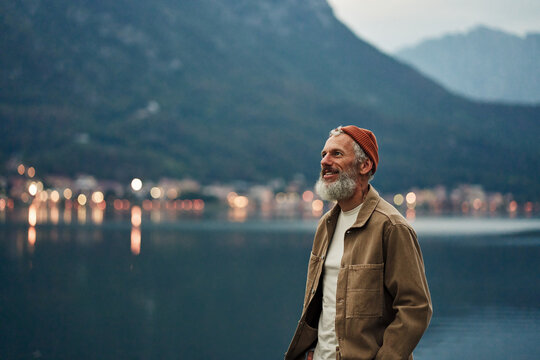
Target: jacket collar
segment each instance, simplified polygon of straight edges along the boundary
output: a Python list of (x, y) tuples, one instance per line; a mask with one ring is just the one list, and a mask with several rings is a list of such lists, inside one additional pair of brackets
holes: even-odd
[[(363, 227), (368, 220), (378, 204), (380, 200), (380, 197), (378, 193), (371, 184), (369, 185), (369, 189), (355, 222), (350, 228), (358, 228)], [(336, 204), (329, 213), (327, 217), (327, 223), (331, 223), (335, 226), (338, 217), (341, 210), (340, 206)]]

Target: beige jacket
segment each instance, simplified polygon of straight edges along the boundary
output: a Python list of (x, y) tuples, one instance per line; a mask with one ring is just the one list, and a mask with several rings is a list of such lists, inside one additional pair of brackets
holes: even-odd
[[(395, 208), (379, 196), (371, 185), (355, 223), (345, 234), (343, 257), (337, 283), (336, 302), (336, 335), (338, 339), (337, 359), (349, 360), (369, 360), (373, 359), (390, 360), (412, 360), (412, 352), (429, 324), (432, 313), (432, 306), (424, 269), (422, 255), (414, 230)], [(285, 357), (286, 360), (304, 359), (305, 352), (316, 344), (318, 320), (322, 304), (322, 285), (320, 281), (325, 257), (339, 216), (340, 209), (337, 205), (320, 219), (315, 236), (309, 263), (303, 311), (297, 328)]]

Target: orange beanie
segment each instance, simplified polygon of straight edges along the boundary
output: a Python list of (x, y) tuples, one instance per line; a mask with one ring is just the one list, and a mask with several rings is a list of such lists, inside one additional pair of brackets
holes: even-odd
[(378, 163), (379, 158), (378, 153), (378, 147), (376, 138), (374, 134), (369, 130), (357, 127), (353, 125), (349, 125), (341, 128), (345, 133), (353, 138), (359, 145), (364, 151), (368, 157), (372, 160), (373, 166), (373, 173), (375, 173)]

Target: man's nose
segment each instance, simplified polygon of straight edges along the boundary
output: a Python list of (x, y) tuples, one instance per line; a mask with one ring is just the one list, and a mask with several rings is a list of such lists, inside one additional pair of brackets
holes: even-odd
[(321, 161), (321, 165), (322, 167), (327, 166), (331, 166), (332, 164), (330, 157), (327, 153), (326, 155), (322, 157)]

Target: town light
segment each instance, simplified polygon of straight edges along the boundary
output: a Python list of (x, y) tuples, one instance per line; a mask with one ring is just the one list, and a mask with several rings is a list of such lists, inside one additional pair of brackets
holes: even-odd
[(33, 196), (35, 196), (37, 193), (38, 188), (36, 183), (34, 182), (33, 182), (29, 185), (28, 189), (28, 193)]
[(70, 200), (71, 199), (73, 194), (71, 189), (67, 188), (63, 191), (63, 195), (66, 200)]
[(393, 199), (395, 205), (400, 206), (403, 204), (404, 200), (404, 199), (403, 195), (398, 193), (398, 194), (395, 195)]
[(50, 195), (50, 197), (51, 201), (55, 202), (55, 203), (59, 201), (60, 199), (60, 195), (58, 191), (57, 190), (53, 190)]
[(150, 194), (153, 199), (158, 199), (162, 196), (162, 192), (160, 188), (158, 187), (152, 187), (150, 191)]
[(312, 210), (315, 212), (319, 212), (323, 210), (324, 206), (324, 204), (322, 200), (317, 199), (312, 202)]
[(131, 182), (131, 188), (135, 191), (140, 191), (142, 188), (142, 184), (143, 186), (142, 180), (138, 178), (134, 178)]
[(233, 202), (235, 207), (238, 208), (242, 209), (247, 207), (249, 203), (249, 201), (247, 197), (245, 196), (238, 196), (236, 197), (235, 197)]
[(307, 202), (311, 202), (314, 198), (314, 193), (312, 191), (308, 190), (306, 190), (302, 195), (302, 197), (303, 201)]
[(102, 203), (104, 199), (104, 195), (101, 191), (97, 191), (92, 194), (92, 201), (97, 204)]
[(416, 202), (416, 194), (414, 192), (410, 192), (406, 195), (406, 199), (407, 203), (412, 205), (413, 204)]
[(84, 206), (87, 202), (87, 197), (83, 194), (79, 194), (77, 198), (78, 203), (82, 206)]

